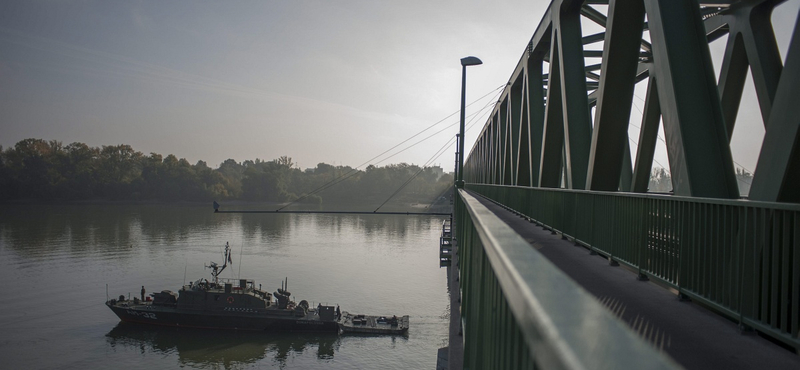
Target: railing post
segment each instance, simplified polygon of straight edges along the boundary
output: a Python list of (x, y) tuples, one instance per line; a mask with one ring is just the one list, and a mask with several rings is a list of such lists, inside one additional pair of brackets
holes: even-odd
[(635, 213), (637, 220), (637, 228), (638, 236), (633, 239), (638, 241), (635, 244), (638, 256), (638, 273), (637, 280), (642, 281), (648, 281), (649, 279), (643, 271), (643, 256), (647, 247), (645, 219), (647, 199), (636, 199), (637, 207), (638, 212)]
[[(609, 227), (611, 230), (609, 238), (609, 266), (619, 266), (618, 262), (614, 260), (614, 251), (616, 242), (615, 239), (616, 233), (616, 229), (615, 222), (611, 222)], [(610, 197), (611, 202), (611, 215), (606, 219), (612, 220), (616, 220), (617, 216), (616, 207), (617, 209), (617, 202), (615, 197)]]

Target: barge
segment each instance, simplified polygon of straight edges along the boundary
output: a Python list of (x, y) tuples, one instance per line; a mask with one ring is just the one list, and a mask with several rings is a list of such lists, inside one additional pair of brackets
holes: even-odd
[(393, 316), (379, 316), (355, 315), (343, 312), (339, 321), (340, 330), (344, 333), (363, 334), (387, 334), (394, 335), (406, 333), (409, 327), (409, 316), (407, 315), (401, 317)]

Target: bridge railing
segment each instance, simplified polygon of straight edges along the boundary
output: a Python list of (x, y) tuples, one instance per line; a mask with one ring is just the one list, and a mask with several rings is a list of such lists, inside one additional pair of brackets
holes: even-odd
[(621, 368), (654, 369), (679, 368), (676, 364), (641, 339), (596, 300), (551, 263), (507, 225), (467, 192), (460, 190), (456, 207), (456, 233), (458, 237), (460, 276), (462, 295), (461, 312), (464, 323), (464, 368), (481, 369), (556, 369)]
[(708, 305), (738, 322), (743, 329), (755, 329), (800, 350), (800, 205), (794, 204), (679, 197), (664, 195), (653, 195), (469, 184), (467, 188), (558, 232), (610, 259), (637, 269), (641, 275), (658, 280), (673, 287), (685, 296)]

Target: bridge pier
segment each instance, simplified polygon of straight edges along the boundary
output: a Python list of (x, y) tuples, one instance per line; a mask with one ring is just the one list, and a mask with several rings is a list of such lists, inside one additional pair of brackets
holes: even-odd
[(461, 301), (461, 296), (458, 267), (459, 263), (457, 240), (454, 239), (452, 244), (453, 252), (451, 258), (451, 263), (447, 268), (447, 284), (450, 297), (450, 318), (448, 332), (448, 347), (440, 348), (437, 360), (437, 370), (463, 370), (463, 365), (464, 351), (462, 325), (460, 309)]

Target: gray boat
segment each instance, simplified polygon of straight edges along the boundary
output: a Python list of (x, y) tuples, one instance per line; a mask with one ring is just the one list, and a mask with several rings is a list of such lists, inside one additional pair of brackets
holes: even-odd
[[(348, 315), (343, 318), (338, 306), (320, 304), (316, 307), (310, 307), (305, 299), (296, 304), (288, 290), (288, 280), (273, 293), (262, 290), (260, 285), (256, 286), (255, 281), (247, 279), (225, 279), (218, 277), (231, 261), (230, 248), (226, 243), (224, 255), (225, 263), (221, 266), (213, 262), (207, 267), (211, 269), (212, 280), (200, 279), (181, 287), (177, 293), (167, 290), (144, 296), (144, 286), (140, 297), (128, 298), (122, 295), (105, 303), (123, 322), (180, 327), (266, 331), (307, 332), (353, 332), (353, 321)], [(402, 334), (408, 330), (408, 315), (404, 319), (392, 321), (387, 326), (383, 318), (381, 326), (361, 325), (356, 332), (378, 334)], [(374, 318), (365, 322), (378, 322), (378, 317), (368, 316)]]
[(338, 320), (341, 332), (355, 334), (401, 334), (406, 333), (409, 327), (409, 316), (407, 315), (401, 317), (393, 316), (374, 316), (359, 314), (351, 314), (347, 312), (343, 312), (341, 316)]
[(127, 299), (123, 296), (107, 301), (106, 305), (124, 322), (183, 327), (264, 331), (293, 331), (337, 332), (339, 328), (335, 306), (319, 305), (315, 308), (310, 307), (307, 301), (303, 300), (297, 303), (292, 299), (286, 283), (273, 294), (263, 290), (251, 279), (225, 279), (218, 277), (231, 261), (230, 248), (226, 243), (224, 255), (225, 263), (221, 266), (213, 262), (207, 267), (211, 269), (212, 280), (200, 279), (180, 288), (177, 293), (167, 290), (144, 296)]

